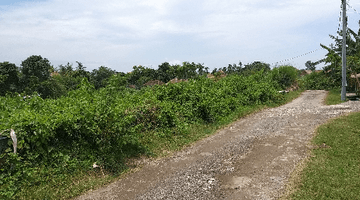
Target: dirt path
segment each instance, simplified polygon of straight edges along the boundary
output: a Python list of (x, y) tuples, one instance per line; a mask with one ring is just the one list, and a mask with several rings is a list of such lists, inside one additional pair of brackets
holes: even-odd
[(290, 174), (301, 160), (307, 156), (307, 151), (313, 147), (308, 145), (316, 127), (331, 118), (347, 113), (360, 110), (360, 102), (348, 102), (334, 106), (324, 106), (322, 102), (326, 95), (326, 91), (306, 91), (299, 98), (288, 104), (277, 108), (268, 109), (239, 120), (216, 134), (201, 141), (169, 158), (149, 162), (139, 171), (129, 175), (125, 178), (106, 187), (89, 193), (78, 198), (79, 200), (92, 199), (136, 199), (140, 200), (151, 199), (264, 199), (276, 199), (283, 193)]

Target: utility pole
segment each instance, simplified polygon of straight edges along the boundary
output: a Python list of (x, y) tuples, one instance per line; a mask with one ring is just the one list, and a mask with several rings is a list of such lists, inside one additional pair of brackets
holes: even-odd
[(347, 24), (346, 7), (346, 0), (342, 0), (343, 6), (342, 5), (343, 11), (343, 31), (342, 56), (342, 85), (341, 96), (341, 100), (344, 101), (346, 100), (346, 88), (347, 84), (346, 77), (346, 46), (347, 28)]

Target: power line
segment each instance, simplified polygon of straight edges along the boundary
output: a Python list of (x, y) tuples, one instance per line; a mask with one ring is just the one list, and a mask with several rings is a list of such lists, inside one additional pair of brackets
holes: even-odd
[(360, 13), (353, 7), (349, 4), (349, 2), (348, 0), (346, 4), (350, 7), (349, 8), (353, 9), (356, 13), (360, 15)]
[(300, 55), (287, 59), (286, 59), (276, 62), (275, 62), (270, 65), (276, 65), (280, 63), (287, 62), (288, 62), (295, 59), (311, 54), (317, 52), (319, 49), (320, 51), (320, 48)]
[(337, 30), (337, 39), (339, 36), (341, 35), (339, 35), (342, 22), (342, 5), (341, 3), (340, 8), (339, 22)]

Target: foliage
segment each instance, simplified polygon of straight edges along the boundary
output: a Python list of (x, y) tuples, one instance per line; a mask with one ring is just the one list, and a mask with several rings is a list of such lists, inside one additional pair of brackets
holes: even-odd
[(229, 64), (228, 67), (218, 68), (220, 69), (215, 68), (212, 72), (212, 74), (216, 74), (215, 73), (220, 71), (220, 70), (226, 73), (227, 74), (235, 74), (247, 76), (254, 74), (262, 70), (264, 70), (264, 72), (267, 72), (271, 70), (270, 66), (271, 65), (266, 63), (258, 61), (254, 61), (253, 63), (246, 64), (243, 68), (241, 62), (239, 62), (239, 65), (233, 64)]
[(326, 76), (324, 72), (315, 72), (315, 71), (310, 74), (303, 77), (299, 80), (299, 84), (301, 88), (311, 90), (326, 90), (338, 87), (338, 84), (332, 79)]
[[(325, 59), (321, 60), (321, 62), (325, 62), (325, 66), (322, 73), (317, 76), (312, 76), (307, 78), (311, 82), (310, 78), (320, 78), (321, 83), (314, 84), (315, 80), (312, 81), (314, 83), (306, 83), (312, 86), (308, 89), (315, 88), (319, 89), (324, 88), (329, 89), (341, 87), (342, 83), (342, 43), (343, 39), (330, 35), (330, 36), (335, 42), (335, 44), (331, 44), (329, 48), (321, 43), (321, 47), (327, 50), (328, 52)], [(347, 53), (346, 51), (347, 59), (346, 69), (347, 73), (347, 80), (350, 80), (349, 89), (354, 91), (355, 87), (354, 80), (350, 79), (350, 75), (360, 73), (359, 63), (360, 51), (360, 27), (357, 33), (348, 27), (346, 35)], [(325, 87), (324, 84), (328, 83), (329, 85)], [(342, 35), (342, 31), (339, 31), (339, 34)]]
[[(346, 39), (346, 47), (347, 45), (346, 51), (346, 55), (349, 56), (359, 56), (360, 54), (360, 28), (359, 28), (357, 33), (350, 28), (347, 28)], [(340, 56), (342, 55), (342, 45), (343, 39), (332, 35), (329, 37), (335, 41), (335, 44), (333, 44), (329, 47), (333, 50)], [(341, 31), (337, 31), (339, 35), (343, 35), (342, 29)], [(359, 20), (359, 24), (360, 26), (360, 22)]]
[(243, 68), (243, 73), (246, 75), (255, 73), (259, 71), (264, 70), (266, 72), (270, 71), (270, 64), (264, 63), (265, 62), (256, 61), (255, 62), (245, 65), (244, 70)]
[(167, 62), (165, 62), (158, 66), (158, 70), (157, 71), (153, 73), (154, 77), (154, 79), (157, 79), (165, 83), (169, 82), (172, 79), (176, 77), (177, 68), (179, 67), (178, 65), (172, 66)]
[(88, 79), (89, 81), (90, 77), (90, 72), (86, 71), (86, 67), (84, 66), (83, 65), (81, 62), (76, 61), (78, 65), (76, 69), (73, 72), (71, 76), (75, 78), (76, 78), (80, 77), (81, 79), (84, 78)]
[[(329, 52), (323, 60), (326, 64), (321, 72), (314, 71), (309, 75), (303, 77), (300, 81), (302, 88), (306, 89), (317, 90), (317, 89), (322, 90), (329, 90), (333, 89), (340, 88), (342, 84), (342, 65), (341, 67), (342, 60), (336, 49), (328, 47), (324, 45), (320, 45)], [(359, 61), (358, 57), (352, 56), (347, 56), (347, 80), (350, 81), (350, 75), (354, 73), (358, 72), (359, 68), (358, 65)]]
[(128, 80), (129, 84), (138, 86), (137, 87), (137, 88), (141, 88), (145, 83), (151, 80), (155, 80), (157, 77), (157, 71), (153, 69), (141, 66), (135, 66), (134, 65), (133, 70), (128, 76)]
[(306, 69), (307, 70), (315, 71), (316, 67), (316, 65), (309, 60), (310, 61), (308, 61), (305, 63)]
[(288, 88), (293, 85), (297, 81), (298, 75), (297, 69), (291, 66), (281, 66), (279, 67), (275, 67), (270, 73), (272, 77), (273, 80), (278, 83), (281, 89), (284, 90)]
[[(52, 68), (52, 67), (49, 61), (45, 58), (42, 58), (39, 54), (39, 56), (34, 55), (29, 57), (21, 63), (22, 80), (24, 83), (22, 84), (30, 84), (34, 82), (40, 82), (48, 80), (50, 77), (50, 72)], [(36, 79), (36, 81), (32, 80)]]
[(183, 65), (176, 68), (176, 77), (180, 79), (188, 79), (190, 78), (195, 79), (205, 75), (208, 74), (208, 67), (206, 67), (199, 63), (197, 64), (193, 62), (191, 63), (187, 62), (183, 62)]
[(218, 68), (220, 69), (215, 68), (212, 72), (212, 74), (214, 74), (219, 71), (221, 70), (222, 71), (226, 74), (236, 74), (240, 75), (243, 70), (242, 65), (241, 61), (240, 63), (239, 61), (239, 65), (235, 64), (236, 63), (232, 64), (229, 64), (228, 67)]
[(208, 68), (200, 64), (185, 62), (181, 65), (170, 65), (167, 61), (158, 66), (158, 69), (154, 69), (141, 66), (134, 66), (132, 72), (128, 76), (128, 83), (135, 86), (139, 89), (144, 86), (145, 83), (152, 80), (158, 80), (166, 83), (175, 78), (182, 79), (188, 79), (192, 78), (195, 79), (204, 75), (208, 73)]
[(90, 81), (95, 87), (95, 89), (99, 89), (104, 87), (107, 85), (107, 81), (111, 76), (115, 74), (115, 71), (103, 66), (102, 66), (97, 69), (95, 69), (91, 72), (90, 77)]
[(105, 172), (117, 174), (124, 170), (124, 159), (131, 156), (148, 153), (147, 148), (140, 143), (139, 139), (149, 132), (155, 131), (165, 138), (170, 138), (188, 133), (189, 124), (214, 123), (220, 121), (243, 106), (269, 104), (284, 101), (283, 95), (278, 93), (277, 89), (278, 85), (269, 74), (261, 71), (250, 76), (231, 75), (216, 82), (203, 77), (179, 83), (152, 87), (145, 87), (139, 90), (132, 90), (122, 85), (127, 84), (126, 75), (119, 75), (111, 77), (107, 86), (98, 90), (84, 77), (79, 88), (70, 92), (66, 95), (55, 99), (44, 99), (35, 94), (31, 97), (11, 96), (0, 97), (0, 130), (14, 129), (18, 137), (18, 155), (7, 152), (1, 155), (6, 163), (0, 167), (1, 172), (1, 179), (0, 196), (16, 198), (22, 188), (27, 188), (33, 185), (41, 185), (54, 178), (63, 178), (82, 171), (92, 171), (92, 165), (96, 162)]
[(45, 99), (47, 98), (51, 98), (55, 99), (60, 97), (66, 94), (67, 91), (65, 87), (61, 83), (58, 79), (52, 77), (49, 80), (41, 82), (38, 86), (36, 90), (40, 95), (41, 97)]
[(19, 82), (19, 73), (18, 69), (15, 64), (14, 64), (7, 62), (2, 62), (4, 63), (0, 63), (0, 95), (4, 95), (8, 92), (16, 92), (18, 88)]

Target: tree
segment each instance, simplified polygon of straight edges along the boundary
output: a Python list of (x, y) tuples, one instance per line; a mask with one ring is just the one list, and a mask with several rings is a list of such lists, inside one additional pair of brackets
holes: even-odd
[[(348, 56), (360, 56), (360, 26), (357, 32), (357, 33), (350, 28), (347, 29), (346, 38), (346, 45), (347, 43), (346, 54)], [(336, 52), (337, 54), (341, 56), (342, 54), (342, 43), (343, 39), (341, 38), (336, 37), (332, 35), (329, 35), (331, 39), (335, 40), (335, 44), (331, 44), (329, 48), (330, 48)], [(343, 32), (342, 31), (338, 31), (338, 35), (342, 35)], [(359, 22), (359, 27), (360, 25), (360, 20)], [(321, 44), (321, 46), (325, 46), (323, 45)]]
[[(322, 48), (326, 49), (328, 52), (325, 59), (321, 60), (328, 64), (324, 67), (324, 71), (327, 77), (331, 79), (335, 86), (340, 87), (342, 82), (342, 66), (341, 68), (342, 60), (341, 58), (342, 54), (342, 43), (343, 39), (330, 35), (330, 38), (334, 39), (335, 43), (330, 45), (330, 47), (320, 44)], [(347, 75), (348, 77), (352, 74), (360, 73), (360, 69), (358, 67), (358, 58), (360, 58), (360, 27), (356, 34), (356, 32), (349, 28), (348, 27), (346, 35), (347, 50), (346, 54), (347, 56)], [(342, 35), (342, 31), (339, 31), (338, 34)], [(360, 20), (359, 23), (360, 26)]]
[(176, 72), (177, 70), (167, 62), (165, 62), (160, 65), (159, 65), (157, 70), (158, 80), (162, 81), (162, 82), (166, 83), (172, 79), (176, 77)]
[(29, 83), (29, 78), (30, 80), (32, 76), (37, 78), (39, 82), (47, 81), (50, 77), (51, 70), (53, 69), (48, 59), (44, 58), (43, 59), (40, 55), (38, 56), (34, 55), (29, 57), (21, 63), (22, 68), (21, 69), (21, 70), (25, 84)]
[(81, 62), (76, 61), (78, 65), (75, 71), (73, 72), (72, 77), (77, 78), (77, 77), (86, 78), (89, 80), (90, 78), (90, 72), (86, 71), (86, 67), (84, 66), (83, 65)]
[(19, 74), (18, 67), (14, 64), (7, 62), (2, 62), (4, 63), (0, 63), (0, 95), (4, 95), (8, 92), (15, 92), (18, 90), (19, 80)]
[(72, 76), (73, 72), (74, 74), (74, 68), (73, 70), (72, 64), (68, 63), (65, 65), (59, 65), (59, 67), (55, 70), (62, 76)]
[(46, 58), (43, 58), (39, 55), (33, 55), (24, 60), (21, 64), (21, 74), (20, 83), (21, 91), (25, 91), (25, 93), (30, 94), (31, 94), (35, 91), (37, 91), (39, 86), (41, 83), (50, 79), (50, 75), (53, 68), (50, 63)]
[(102, 66), (98, 68), (100, 69), (95, 69), (91, 72), (90, 76), (90, 80), (96, 89), (98, 89), (107, 85), (106, 81), (112, 76), (116, 73), (115, 71), (109, 68)]
[(244, 74), (246, 76), (250, 75), (259, 71), (264, 70), (266, 72), (267, 72), (271, 70), (270, 66), (271, 65), (263, 62), (257, 61), (253, 61), (255, 62), (245, 65), (245, 66), (242, 70), (242, 74)]
[(129, 74), (128, 79), (128, 83), (132, 85), (136, 85), (137, 88), (141, 88), (145, 83), (151, 80), (154, 80), (158, 77), (157, 72), (155, 69), (144, 67), (140, 65), (141, 66), (135, 66), (133, 67), (133, 71)]
[[(191, 63), (187, 62), (183, 62), (183, 66), (179, 66), (175, 69), (176, 73), (176, 77), (180, 79), (183, 79), (196, 78), (206, 73), (206, 69), (203, 65), (199, 64), (195, 64), (194, 62)], [(174, 76), (172, 79), (175, 78)]]
[(309, 60), (310, 61), (308, 61), (305, 63), (306, 69), (307, 70), (315, 71), (316, 67), (316, 65)]
[(259, 71), (261, 71), (263, 68), (265, 71), (269, 71), (270, 69), (270, 64), (269, 64), (262, 62), (258, 61), (254, 61), (253, 63), (245, 65), (244, 70)]
[(241, 61), (240, 63), (239, 61), (239, 65), (235, 64), (235, 63), (231, 65), (230, 63), (227, 68), (225, 67), (220, 70), (224, 71), (227, 74), (241, 74), (242, 70), (243, 70), (242, 65)]
[(79, 79), (73, 77), (74, 73), (73, 65), (69, 63), (65, 64), (67, 65), (59, 65), (56, 69), (56, 70), (58, 73), (58, 75), (53, 76), (53, 79), (57, 80), (60, 83), (65, 87), (65, 91), (68, 91), (75, 90), (81, 82), (81, 78), (77, 78)]

